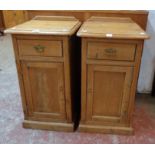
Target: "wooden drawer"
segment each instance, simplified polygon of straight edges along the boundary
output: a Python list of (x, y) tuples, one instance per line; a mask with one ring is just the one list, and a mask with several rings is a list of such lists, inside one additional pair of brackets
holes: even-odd
[(61, 57), (62, 55), (62, 41), (45, 40), (18, 40), (18, 44), (19, 54), (21, 56), (44, 56), (53, 57), (51, 56), (56, 57)]
[(134, 61), (136, 49), (136, 44), (130, 44), (114, 43), (98, 42), (88, 42), (87, 57), (87, 58), (92, 59), (97, 59), (114, 60), (121, 60)]

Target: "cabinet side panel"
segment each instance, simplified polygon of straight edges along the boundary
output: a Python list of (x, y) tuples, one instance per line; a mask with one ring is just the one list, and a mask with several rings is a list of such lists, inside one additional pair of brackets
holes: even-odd
[(23, 74), (20, 61), (19, 59), (18, 50), (17, 40), (15, 35), (12, 35), (13, 47), (14, 49), (15, 59), (17, 70), (19, 84), (20, 90), (22, 101), (22, 105), (25, 118), (27, 117), (27, 111), (26, 100), (24, 87), (23, 78)]
[(131, 88), (130, 101), (128, 109), (129, 107), (129, 109), (128, 113), (129, 112), (128, 116), (129, 115), (128, 121), (131, 123), (132, 123), (133, 111), (134, 111), (135, 103), (135, 98), (137, 86), (139, 74), (141, 62), (142, 55), (143, 49), (143, 44), (144, 42), (142, 41), (138, 43), (137, 42), (136, 56), (135, 65), (133, 75), (133, 79)]
[(67, 37), (64, 37), (63, 40), (63, 45), (64, 61), (64, 74), (65, 88), (65, 92), (66, 106), (67, 120), (68, 122), (72, 122), (72, 112), (71, 108), (72, 110), (71, 91), (71, 79), (70, 74), (71, 76), (71, 71), (70, 64), (71, 66), (70, 59), (70, 55), (69, 51), (70, 47), (69, 45), (70, 45), (69, 39), (71, 38)]
[(81, 60), (82, 58), (81, 65), (81, 73), (82, 71), (81, 76), (81, 122), (84, 122), (86, 119), (86, 101), (87, 103), (86, 99), (87, 97), (85, 96), (87, 96), (86, 92), (87, 86), (87, 80), (86, 82), (87, 78), (86, 80), (87, 76), (86, 78), (87, 74), (87, 71), (86, 58), (87, 45), (87, 41), (86, 40), (82, 38), (82, 47), (81, 51), (82, 51), (81, 57), (82, 55)]

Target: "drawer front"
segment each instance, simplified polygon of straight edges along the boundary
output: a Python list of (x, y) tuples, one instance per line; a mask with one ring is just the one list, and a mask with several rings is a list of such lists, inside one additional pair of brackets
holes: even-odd
[(97, 59), (114, 60), (121, 60), (134, 61), (135, 57), (136, 48), (136, 44), (129, 44), (113, 43), (97, 42), (88, 42), (87, 58), (92, 59)]
[(61, 57), (62, 55), (62, 41), (45, 40), (18, 40), (18, 46), (19, 52), (19, 56), (44, 56), (53, 57), (51, 56), (56, 57)]

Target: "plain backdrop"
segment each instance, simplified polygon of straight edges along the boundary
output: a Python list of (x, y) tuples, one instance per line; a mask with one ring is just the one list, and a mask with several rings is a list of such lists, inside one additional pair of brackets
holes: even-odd
[(149, 13), (147, 27), (147, 32), (150, 36), (151, 37), (150, 39), (145, 41), (143, 53), (141, 66), (139, 78), (138, 83), (138, 92), (143, 93), (150, 93), (152, 89), (152, 84), (155, 72), (155, 10), (150, 10)]

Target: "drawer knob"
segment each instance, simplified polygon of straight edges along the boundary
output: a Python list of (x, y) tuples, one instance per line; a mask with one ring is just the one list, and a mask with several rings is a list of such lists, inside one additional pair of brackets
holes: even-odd
[(116, 49), (112, 48), (108, 48), (104, 50), (108, 55), (115, 55), (117, 51)]
[(45, 48), (45, 47), (40, 45), (36, 45), (35, 47), (34, 45), (34, 49), (38, 52), (40, 53), (44, 52)]

